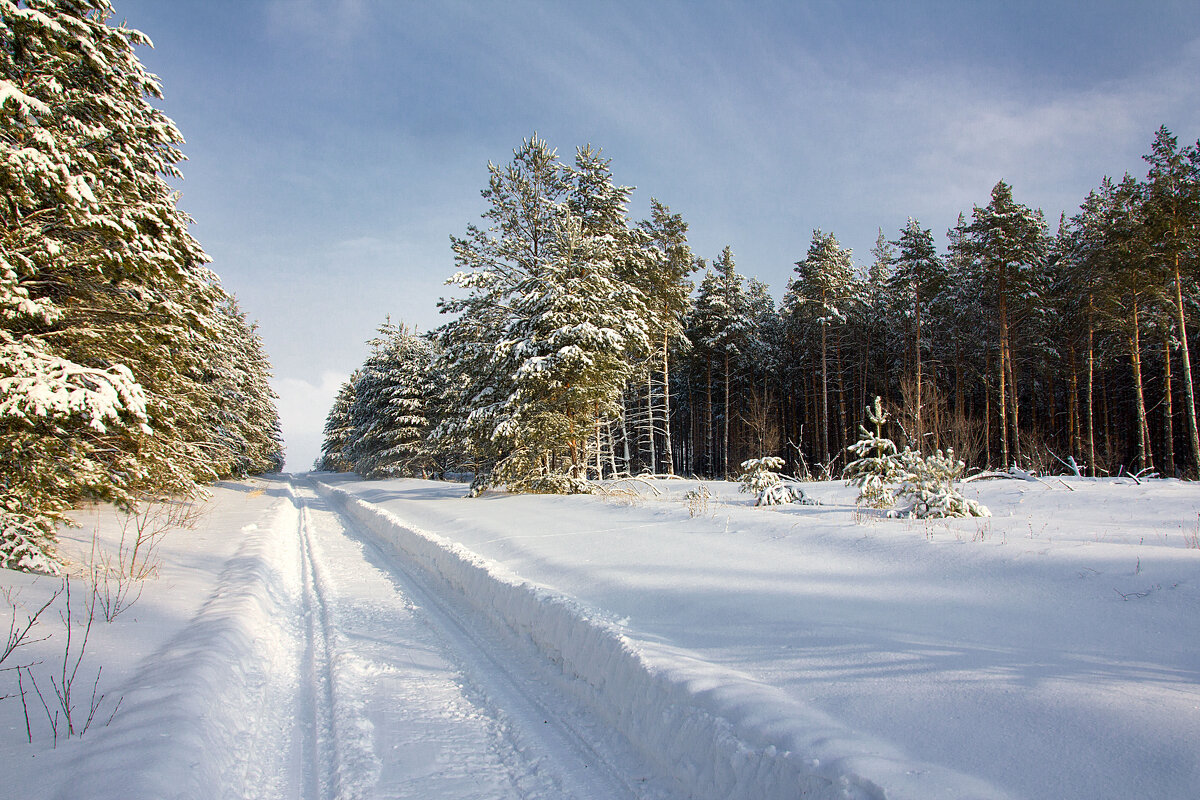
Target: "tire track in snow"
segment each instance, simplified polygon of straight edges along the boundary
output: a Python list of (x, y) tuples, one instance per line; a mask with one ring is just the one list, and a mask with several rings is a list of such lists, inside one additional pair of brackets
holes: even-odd
[(442, 593), (423, 571), (335, 504), (329, 504), (346, 533), (360, 544), (369, 560), (389, 575), (398, 590), (415, 600), (420, 615), (441, 642), (446, 655), (456, 663), (469, 681), (469, 688), (501, 723), (513, 745), (554, 782), (553, 793), (521, 796), (591, 800), (657, 800), (676, 796), (636, 753), (627, 740), (577, 698), (559, 666), (548, 659), (547, 654), (509, 631), (497, 628), (460, 596)]
[(517, 746), (542, 754), (558, 785), (557, 797), (602, 800), (644, 800), (668, 797), (664, 790), (628, 774), (645, 774), (644, 766), (606, 727), (568, 697), (554, 690), (555, 679), (548, 669), (498, 637), (485, 632), (485, 626), (474, 624), (470, 610), (431, 589), (418, 571), (401, 560), (387, 555), (370, 537), (362, 537), (362, 544), (388, 567), (417, 602), (432, 627), (441, 635), (489, 703), (514, 731)]
[[(548, 707), (559, 708), (558, 702), (584, 710), (578, 717), (605, 721), (642, 763), (623, 774), (651, 776), (646, 781), (664, 796), (790, 800), (800, 796), (836, 800), (929, 800), (936, 798), (1006, 798), (1010, 795), (973, 776), (911, 759), (890, 743), (857, 732), (770, 685), (659, 642), (636, 640), (566, 595), (528, 581), (434, 531), (415, 526), (388, 509), (310, 476), (309, 480), (324, 496), (410, 575), (478, 637), (462, 650), (487, 652), (496, 639), (513, 644), (495, 648), (506, 662), (513, 651), (523, 651), (559, 689)], [(630, 793), (654, 791), (635, 778)]]
[(291, 485), (292, 495), (298, 509), (298, 537), (301, 549), (302, 603), (301, 611), (305, 626), (304, 655), (303, 659), (304, 719), (301, 724), (304, 734), (303, 795), (307, 800), (321, 800), (338, 796), (337, 780), (339, 773), (337, 739), (334, 723), (334, 692), (330, 646), (330, 622), (309, 528), (309, 507)]
[(297, 523), (303, 588), (299, 605), (306, 629), (302, 672), (304, 757), (303, 796), (307, 800), (331, 798), (405, 797), (504, 800), (546, 800), (624, 797), (610, 792), (587, 794), (564, 792), (551, 758), (531, 757), (513, 738), (503, 714), (463, 675), (457, 653), (447, 652), (445, 636), (412, 601), (413, 590), (348, 527), (346, 521), (306, 487), (293, 482), (290, 489), (300, 517)]

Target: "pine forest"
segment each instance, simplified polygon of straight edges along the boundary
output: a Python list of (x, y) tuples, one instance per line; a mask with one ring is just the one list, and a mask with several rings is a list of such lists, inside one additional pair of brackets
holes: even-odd
[(687, 221), (654, 199), (649, 220), (630, 219), (631, 188), (614, 183), (609, 161), (593, 146), (580, 147), (569, 162), (537, 135), (522, 143), (506, 166), (488, 165), (484, 222), (451, 239), (457, 270), (439, 307), (448, 319), (436, 330), (423, 334), (386, 322), (366, 362), (344, 386), (327, 419), (320, 468), (373, 476), (473, 474), (476, 488), (491, 485), (526, 491), (585, 492), (591, 480), (647, 473), (730, 478), (750, 459), (777, 458), (787, 472), (806, 478), (841, 478), (876, 397), (890, 437), (918, 454), (953, 453), (973, 469), (995, 468), (1088, 475), (1151, 474), (1196, 478), (1200, 459), (1192, 351), (1197, 341), (1200, 262), (1200, 142), (1183, 146), (1164, 126), (1152, 135), (1144, 177), (1106, 178), (1083, 199), (1077, 213), (1049, 222), (1002, 180), (945, 234), (944, 245), (916, 218), (897, 231), (881, 231), (864, 265), (830, 231), (814, 230), (778, 303), (764, 283), (739, 271), (732, 248), (699, 257), (689, 248)]

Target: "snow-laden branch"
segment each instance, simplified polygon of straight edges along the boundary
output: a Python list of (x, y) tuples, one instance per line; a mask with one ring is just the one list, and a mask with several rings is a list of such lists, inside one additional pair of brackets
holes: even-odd
[(96, 432), (107, 432), (107, 425), (128, 416), (141, 424), (142, 430), (148, 433), (145, 393), (128, 368), (122, 365), (115, 365), (106, 369), (89, 368), (46, 353), (37, 341), (29, 338), (15, 340), (4, 332), (0, 341), (0, 418), (79, 418)]

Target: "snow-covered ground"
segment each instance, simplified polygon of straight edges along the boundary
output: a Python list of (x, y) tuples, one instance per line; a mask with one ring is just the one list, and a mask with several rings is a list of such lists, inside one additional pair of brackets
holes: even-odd
[[(411, 480), (378, 482), (322, 474), (222, 484), (193, 529), (169, 533), (157, 549), (158, 570), (134, 603), (110, 623), (97, 618), (81, 651), (82, 621), (66, 645), (63, 595), (44, 613), (33, 638), (0, 665), (0, 696), (26, 690), (32, 745), (19, 695), (0, 701), (0, 753), (7, 772), (0, 796), (29, 797), (816, 798), (1193, 798), (1200, 782), (1200, 485), (1169, 481), (1061, 479), (975, 482), (966, 490), (992, 508), (993, 518), (928, 522), (892, 520), (853, 507), (854, 491), (835, 483), (805, 486), (823, 505), (757, 509), (729, 483), (710, 483), (706, 507), (685, 498), (695, 481), (628, 482), (603, 498), (488, 495), (464, 500), (462, 485)], [(63, 653), (85, 653), (73, 684), (74, 722), (87, 717), (94, 681), (104, 698), (86, 735), (68, 737), (60, 712), (58, 746), (29, 676), (54, 707), (51, 675), (61, 684)], [(63, 546), (87, 563), (94, 529), (108, 553), (118, 549), (119, 517), (93, 510)], [(62, 586), (59, 580), (0, 573), (21, 621)], [(72, 614), (81, 621), (91, 588), (82, 580), (72, 582)], [(18, 686), (16, 664), (32, 664)]]

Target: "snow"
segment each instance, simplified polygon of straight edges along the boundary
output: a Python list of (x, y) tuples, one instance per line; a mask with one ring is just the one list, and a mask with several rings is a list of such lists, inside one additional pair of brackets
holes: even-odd
[[(488, 494), (468, 500), (462, 484), (320, 475), (221, 484), (196, 529), (169, 534), (159, 547), (159, 572), (125, 614), (94, 626), (81, 672), (86, 696), (99, 666), (105, 701), (91, 731), (52, 747), (43, 711), (28, 745), (19, 697), (0, 701), (0, 756), (7, 766), (5, 790), (22, 797), (506, 797), (777, 798), (1034, 798), (1192, 797), (1200, 779), (1200, 658), (1196, 610), (1200, 608), (1200, 487), (1184, 482), (1070, 479), (976, 481), (963, 490), (992, 509), (991, 519), (900, 521), (852, 505), (857, 490), (833, 483), (802, 484), (821, 506), (757, 507), (731, 483), (704, 483), (712, 498), (693, 518), (686, 497), (698, 481), (653, 481), (657, 494), (628, 481), (601, 498)], [(63, 546), (86, 557), (94, 527), (110, 549), (120, 534), (114, 513), (95, 510)], [(59, 580), (1, 573), (26, 609), (48, 600)], [(61, 663), (61, 635), (18, 649), (2, 667), (39, 660), (46, 671)], [(16, 690), (12, 670), (0, 673), (0, 696)], [(45, 633), (62, 626), (47, 614)]]

